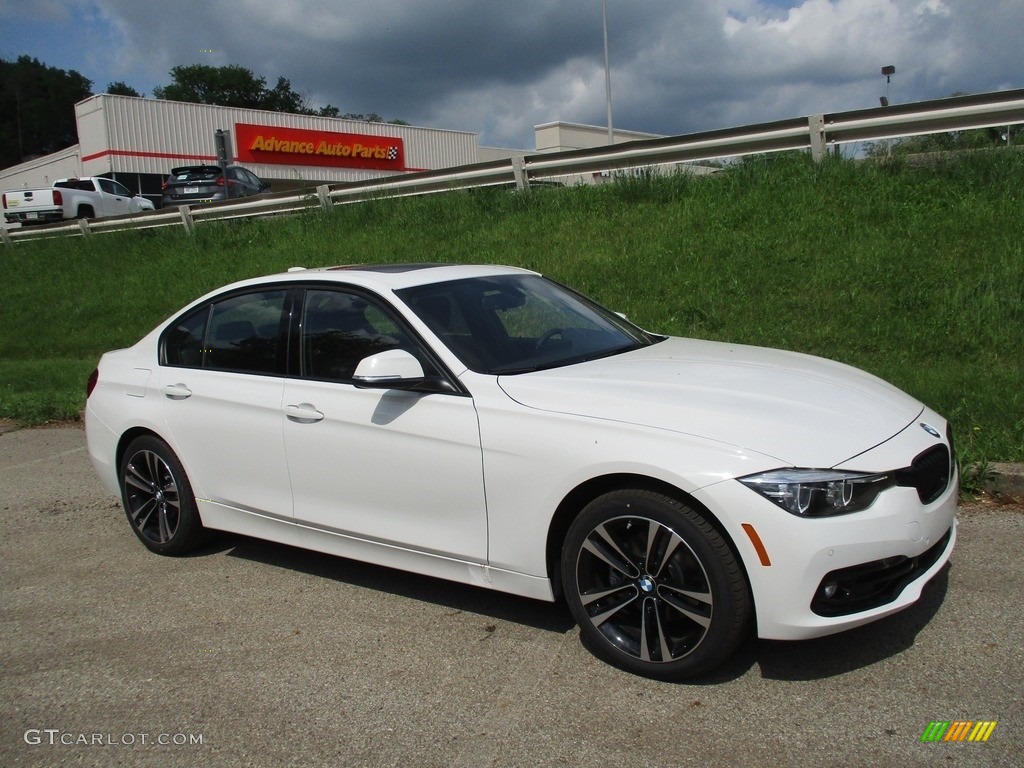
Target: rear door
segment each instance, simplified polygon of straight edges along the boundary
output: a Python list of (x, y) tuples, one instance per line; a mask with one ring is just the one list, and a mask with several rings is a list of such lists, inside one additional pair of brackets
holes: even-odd
[(287, 353), (286, 330), (290, 306), (288, 289), (278, 287), (227, 295), (189, 312), (166, 330), (162, 340), (160, 382), (167, 423), (199, 497), (225, 506), (291, 520), (292, 502), (282, 434), (282, 398)]

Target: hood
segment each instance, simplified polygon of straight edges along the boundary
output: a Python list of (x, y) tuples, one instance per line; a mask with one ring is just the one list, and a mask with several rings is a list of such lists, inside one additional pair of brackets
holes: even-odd
[(527, 407), (681, 432), (777, 458), (781, 465), (823, 468), (835, 466), (890, 439), (923, 412), (922, 404), (891, 385), (863, 371), (825, 359), (777, 350), (672, 337), (648, 347), (603, 359), (533, 373), (499, 377), (498, 382), (509, 397)]

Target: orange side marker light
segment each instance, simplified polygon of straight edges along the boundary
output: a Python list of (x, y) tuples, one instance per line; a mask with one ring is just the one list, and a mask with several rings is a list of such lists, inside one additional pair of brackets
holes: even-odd
[(771, 565), (771, 560), (761, 539), (757, 532), (751, 524), (743, 523), (742, 527), (750, 540), (759, 558), (761, 565), (766, 567)]

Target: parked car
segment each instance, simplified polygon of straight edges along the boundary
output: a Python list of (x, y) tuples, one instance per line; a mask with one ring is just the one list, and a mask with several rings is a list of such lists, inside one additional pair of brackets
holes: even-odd
[(163, 184), (162, 207), (198, 204), (252, 196), (268, 191), (271, 187), (250, 171), (240, 166), (228, 165), (224, 173), (218, 165), (198, 165), (174, 168)]
[(292, 271), (235, 283), (197, 299), (130, 348), (104, 354), (90, 380), (85, 418), (89, 455), (107, 489), (121, 496), (131, 529), (152, 552), (176, 556), (199, 548), (210, 530), (228, 531), (542, 600), (565, 599), (590, 649), (631, 672), (668, 680), (708, 673), (752, 631), (770, 640), (811, 638), (862, 625), (910, 606), (950, 557), (956, 537), (957, 472), (949, 426), (943, 417), (876, 377), (839, 363), (796, 353), (652, 334), (567, 288), (527, 270), (492, 266), (394, 265)]
[(13, 190), (2, 193), (2, 204), (5, 219), (10, 223), (19, 223), (23, 225), (42, 224), (79, 218), (90, 219), (134, 213), (155, 208), (152, 202), (140, 195), (135, 195), (116, 180), (101, 177), (59, 178), (51, 187)]

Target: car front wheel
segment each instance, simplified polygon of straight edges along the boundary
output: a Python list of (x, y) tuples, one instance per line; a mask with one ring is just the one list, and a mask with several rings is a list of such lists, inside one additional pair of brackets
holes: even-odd
[(726, 540), (699, 512), (666, 495), (644, 490), (617, 490), (600, 496), (583, 509), (568, 531), (561, 558), (561, 574), (566, 600), (580, 628), (585, 645), (609, 662), (639, 675), (666, 680), (678, 680), (710, 672), (735, 650), (746, 634), (751, 614), (749, 590), (742, 570)]
[(191, 488), (181, 463), (167, 444), (158, 438), (146, 435), (135, 439), (128, 447), (121, 462), (120, 481), (125, 512), (134, 532), (147, 548), (156, 553), (166, 555), (178, 555), (190, 552), (206, 540), (206, 532), (202, 525)]

